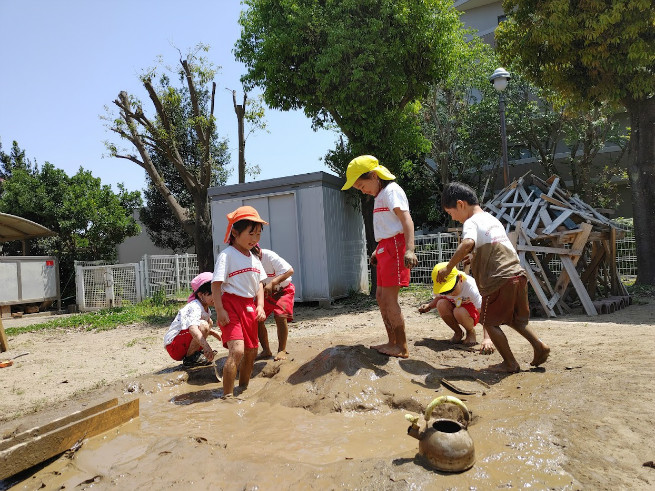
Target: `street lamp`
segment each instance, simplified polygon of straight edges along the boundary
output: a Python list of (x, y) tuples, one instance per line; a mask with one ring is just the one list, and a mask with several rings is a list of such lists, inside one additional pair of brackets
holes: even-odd
[(499, 102), (500, 122), (503, 166), (504, 187), (509, 185), (509, 176), (506, 133), (505, 114), (505, 100), (503, 91), (505, 90), (511, 77), (510, 73), (503, 68), (499, 66), (489, 78), (499, 95)]

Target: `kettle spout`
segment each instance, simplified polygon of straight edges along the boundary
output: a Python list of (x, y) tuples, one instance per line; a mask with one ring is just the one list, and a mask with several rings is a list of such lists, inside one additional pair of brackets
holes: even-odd
[(420, 434), (420, 429), (418, 425), (417, 424), (413, 424), (408, 427), (407, 434), (412, 437), (417, 438), (415, 439), (421, 440), (423, 436), (424, 435)]

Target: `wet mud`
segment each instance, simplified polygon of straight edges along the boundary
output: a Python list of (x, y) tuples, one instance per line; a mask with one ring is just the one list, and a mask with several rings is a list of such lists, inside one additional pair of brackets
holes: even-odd
[[(653, 404), (652, 384), (645, 388), (653, 373), (653, 325), (632, 325), (633, 331), (647, 341), (631, 353), (634, 362), (642, 363), (637, 374), (627, 359), (616, 329), (624, 327), (606, 323), (595, 326), (606, 339), (565, 334), (589, 328), (578, 322), (536, 322), (532, 325), (553, 348), (553, 355), (543, 368), (526, 370), (532, 352), (526, 342), (512, 332), (506, 333), (525, 370), (507, 376), (486, 371), (485, 367), (500, 360), (498, 355), (484, 356), (442, 341), (449, 333), (437, 319), (418, 318), (410, 331), (411, 358), (405, 360), (383, 356), (367, 347), (379, 340), (383, 329), (342, 330), (325, 335), (320, 321), (307, 322), (306, 331), (291, 330), (288, 361), (257, 361), (248, 390), (236, 389), (234, 400), (221, 400), (222, 390), (211, 366), (185, 370), (179, 366), (115, 386), (124, 399), (140, 397), (140, 416), (120, 427), (86, 441), (76, 453), (58, 458), (11, 481), (0, 482), (2, 489), (341, 489), (654, 489), (655, 471), (641, 466), (640, 460), (652, 460)], [(422, 427), (424, 407), (439, 395), (453, 395), (464, 401), (473, 416), (468, 430), (475, 444), (476, 463), (469, 471), (453, 474), (436, 471), (418, 454), (418, 441), (408, 436), (405, 414), (419, 415)], [(436, 409), (433, 417), (462, 418), (458, 407), (447, 405)], [(599, 361), (594, 351), (594, 344), (602, 344), (603, 359)], [(376, 311), (356, 315), (379, 316)], [(110, 390), (95, 396), (108, 397)]]

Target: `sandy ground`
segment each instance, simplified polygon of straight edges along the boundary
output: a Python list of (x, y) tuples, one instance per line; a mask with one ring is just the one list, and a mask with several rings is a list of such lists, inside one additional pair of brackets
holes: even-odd
[[(296, 306), (296, 322), (290, 325), (288, 361), (257, 361), (250, 387), (231, 403), (220, 399), (221, 389), (211, 366), (186, 370), (169, 358), (162, 345), (163, 327), (127, 326), (109, 331), (93, 332), (67, 330), (29, 333), (9, 337), (10, 352), (0, 354), (0, 360), (20, 355), (11, 367), (0, 369), (0, 437), (4, 438), (67, 413), (118, 396), (124, 401), (139, 397), (141, 416), (121, 427), (88, 440), (75, 452), (0, 483), (0, 489), (272, 489), (655, 489), (655, 469), (642, 464), (655, 460), (653, 437), (655, 433), (655, 302), (647, 299), (615, 313), (592, 318), (584, 315), (532, 320), (531, 325), (553, 351), (545, 366), (530, 370), (531, 346), (509, 328), (504, 330), (524, 371), (511, 375), (498, 375), (484, 369), (500, 360), (499, 355), (485, 356), (447, 343), (452, 332), (433, 314), (419, 315), (416, 309), (423, 299), (406, 293), (400, 301), (406, 319), (411, 356), (408, 360), (390, 359), (367, 348), (383, 340), (383, 325), (376, 306), (342, 301), (325, 310), (311, 305)], [(453, 475), (432, 470), (418, 454), (418, 441), (406, 435), (405, 413), (420, 415), (432, 398), (451, 394), (463, 399), (474, 417), (468, 430), (475, 443), (477, 462), (468, 472)], [(473, 394), (456, 394), (441, 380), (446, 380)], [(269, 337), (276, 348), (275, 324), (269, 320)], [(217, 345), (220, 367), (227, 351)], [(443, 415), (456, 418), (455, 405)]]

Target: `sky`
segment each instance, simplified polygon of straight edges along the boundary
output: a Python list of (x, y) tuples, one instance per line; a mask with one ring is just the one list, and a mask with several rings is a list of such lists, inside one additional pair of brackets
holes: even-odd
[[(246, 72), (245, 66), (235, 60), (232, 51), (240, 32), (238, 18), (242, 7), (239, 0), (0, 0), (0, 140), (4, 152), (9, 152), (13, 140), (25, 151), (27, 157), (41, 165), (47, 161), (72, 176), (82, 167), (117, 190), (117, 183), (123, 183), (130, 192), (145, 187), (145, 170), (128, 160), (108, 157), (104, 142), (108, 140), (127, 147), (100, 119), (108, 105), (117, 115), (117, 109), (113, 102), (122, 89), (142, 100), (147, 114), (153, 114), (154, 110), (138, 77), (143, 71), (156, 65), (160, 56), (169, 67), (179, 65), (179, 50), (185, 53), (199, 43), (209, 45), (208, 60), (221, 67), (215, 79), (217, 84), (215, 113), (219, 135), (229, 140), (231, 174), (227, 184), (238, 182), (237, 123), (232, 100), (232, 90), (237, 90), (237, 102), (242, 101), (243, 93), (239, 78)], [(251, 134), (246, 141), (246, 162), (260, 166), (258, 180), (319, 171), (330, 172), (321, 159), (334, 145), (338, 134), (325, 130), (314, 132), (309, 119), (301, 111), (287, 112), (266, 109), (266, 119), (269, 133), (259, 131)], [(248, 98), (258, 95), (255, 90)]]

